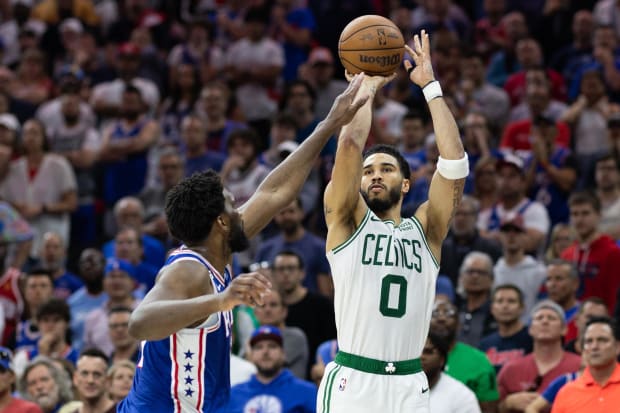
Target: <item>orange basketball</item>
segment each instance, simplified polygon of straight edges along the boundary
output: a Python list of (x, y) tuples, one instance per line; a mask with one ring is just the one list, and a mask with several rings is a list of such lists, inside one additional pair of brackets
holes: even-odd
[(404, 39), (400, 30), (393, 22), (384, 17), (376, 15), (365, 15), (353, 20), (345, 27), (340, 36), (338, 49), (341, 62), (348, 72), (354, 74), (363, 72), (369, 75), (375, 75), (388, 76), (394, 73), (402, 61), (404, 53)]

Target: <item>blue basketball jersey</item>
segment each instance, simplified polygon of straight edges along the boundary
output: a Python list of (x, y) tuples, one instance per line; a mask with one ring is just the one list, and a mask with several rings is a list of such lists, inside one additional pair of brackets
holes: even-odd
[[(195, 328), (185, 328), (164, 339), (157, 341), (142, 341), (141, 346), (141, 353), (132, 388), (126, 399), (119, 404), (117, 409), (118, 413), (202, 413), (225, 412), (230, 392), (230, 357), (232, 313), (228, 311), (211, 314), (205, 322)], [(215, 293), (221, 293), (232, 280), (228, 267), (222, 277), (202, 256), (182, 246), (170, 255), (165, 265), (182, 260), (194, 260), (204, 265), (209, 270)]]

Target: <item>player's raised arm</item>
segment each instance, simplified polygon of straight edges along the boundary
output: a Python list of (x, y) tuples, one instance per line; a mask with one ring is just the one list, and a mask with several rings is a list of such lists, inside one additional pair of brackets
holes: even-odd
[[(327, 249), (331, 249), (347, 239), (362, 219), (367, 207), (359, 192), (362, 170), (362, 154), (370, 129), (372, 118), (372, 101), (377, 91), (394, 77), (364, 76), (364, 80), (358, 93), (370, 96), (368, 100), (356, 114), (351, 122), (342, 128), (338, 140), (338, 145), (331, 180), (325, 191), (324, 197), (325, 219), (330, 232), (327, 242)], [(338, 226), (338, 231), (334, 231), (334, 226)]]
[(293, 201), (302, 187), (320, 152), (330, 137), (336, 133), (343, 125), (348, 124), (358, 110), (369, 97), (358, 92), (362, 83), (363, 75), (355, 76), (347, 89), (337, 97), (327, 117), (320, 123), (306, 140), (268, 175), (258, 188), (256, 192), (239, 210), (243, 217), (245, 234), (250, 238), (264, 228), (277, 212)]
[(439, 257), (442, 243), (448, 231), (449, 223), (455, 209), (462, 197), (465, 177), (469, 174), (469, 163), (461, 141), (457, 125), (453, 115), (444, 101), (439, 83), (435, 80), (431, 62), (429, 38), (427, 33), (423, 29), (420, 35), (415, 35), (413, 41), (413, 49), (405, 45), (408, 52), (415, 62), (415, 67), (406, 59), (404, 63), (412, 81), (422, 88), (431, 113), (439, 154), (437, 169), (432, 179), (429, 191), (428, 201), (421, 206), (416, 213), (416, 217), (420, 220), (423, 226), (432, 251), (435, 256)]

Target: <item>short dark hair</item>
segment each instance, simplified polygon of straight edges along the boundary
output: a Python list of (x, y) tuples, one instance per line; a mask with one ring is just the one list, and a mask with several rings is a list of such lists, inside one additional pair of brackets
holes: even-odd
[(523, 293), (519, 287), (513, 284), (508, 283), (506, 284), (502, 284), (495, 287), (492, 292), (491, 297), (491, 301), (493, 301), (497, 292), (503, 290), (511, 290), (517, 293), (519, 302), (523, 307), (524, 303), (524, 298)]
[(298, 126), (294, 118), (289, 114), (280, 112), (281, 113), (276, 114), (272, 121), (272, 126), (277, 125), (283, 127), (287, 127), (296, 131), (298, 128)]
[(258, 135), (254, 129), (250, 128), (240, 128), (232, 131), (229, 136), (226, 142), (226, 147), (228, 151), (236, 140), (241, 140), (251, 144), (254, 150), (254, 156), (258, 156), (259, 144), (259, 139)]
[(28, 279), (32, 277), (44, 276), (50, 279), (50, 281), (53, 285), (54, 280), (53, 271), (46, 269), (42, 267), (35, 267), (31, 269), (26, 273), (26, 279)]
[(364, 160), (371, 155), (378, 153), (384, 153), (393, 157), (397, 160), (399, 167), (401, 173), (405, 179), (410, 179), (411, 173), (409, 164), (400, 152), (394, 146), (383, 144), (379, 144), (371, 147), (364, 152), (363, 157)]
[(52, 315), (58, 315), (64, 320), (68, 323), (71, 319), (70, 309), (66, 301), (58, 298), (51, 298), (40, 306), (37, 311), (36, 318), (39, 319), (45, 316)]
[(134, 311), (130, 308), (125, 306), (114, 306), (116, 307), (112, 307), (108, 312), (108, 316), (109, 316), (116, 313), (128, 313), (130, 314)]
[(297, 258), (300, 269), (303, 269), (305, 265), (304, 261), (301, 255), (296, 252), (292, 250), (282, 250), (277, 253), (274, 257), (272, 264), (271, 262), (272, 269), (274, 266), (274, 264), (277, 257), (282, 256), (293, 256)]
[(587, 320), (582, 338), (582, 340), (585, 340), (585, 333), (590, 325), (595, 324), (607, 324), (611, 329), (613, 336), (616, 341), (620, 341), (620, 332), (616, 321), (610, 317), (604, 316), (593, 316)]
[(598, 163), (607, 161), (612, 160), (617, 170), (620, 170), (620, 160), (610, 152), (605, 152), (596, 158), (595, 165), (599, 164)]
[(312, 106), (313, 108), (316, 101), (316, 92), (313, 87), (308, 81), (301, 79), (297, 79), (292, 81), (286, 85), (282, 101), (281, 102), (281, 109), (284, 109), (285, 105), (287, 105), (289, 101), (291, 93), (293, 88), (299, 86), (304, 87), (309, 95), (312, 101)]
[(95, 347), (91, 347), (86, 349), (81, 352), (78, 358), (78, 360), (85, 356), (92, 357), (100, 358), (101, 359), (105, 362), (106, 366), (109, 366), (110, 360), (106, 354), (100, 349)]
[(225, 209), (224, 188), (220, 177), (214, 170), (210, 169), (200, 173), (196, 173), (182, 181), (169, 190), (166, 196), (165, 211), (169, 230), (172, 236), (187, 244), (196, 244), (205, 240), (210, 234), (214, 221)]
[[(444, 367), (447, 363), (448, 355), (450, 347), (450, 343), (444, 338), (438, 334), (434, 332), (429, 332), (428, 339), (435, 348), (444, 359)], [(443, 371), (443, 366), (442, 369)]]
[(582, 313), (587, 303), (590, 303), (603, 306), (609, 311), (609, 307), (608, 309), (606, 302), (601, 298), (596, 296), (591, 296), (581, 301), (581, 302), (579, 306), (578, 314)]
[(414, 109), (410, 110), (403, 116), (402, 121), (407, 120), (415, 120), (417, 119), (420, 120), (425, 126), (428, 121), (428, 117), (424, 114), (417, 110)]
[(590, 191), (586, 190), (581, 190), (583, 191), (578, 191), (571, 194), (568, 201), (569, 207), (586, 204), (592, 206), (595, 211), (600, 214), (601, 210), (601, 204), (599, 199)]

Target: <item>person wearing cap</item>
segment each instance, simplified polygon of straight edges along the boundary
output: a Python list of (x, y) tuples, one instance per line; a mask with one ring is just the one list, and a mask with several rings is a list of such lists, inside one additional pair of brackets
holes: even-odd
[(316, 97), (315, 99), (314, 112), (318, 118), (322, 118), (327, 115), (334, 99), (347, 88), (347, 84), (344, 80), (334, 79), (334, 59), (330, 50), (325, 47), (316, 47), (311, 51), (307, 62), (300, 67), (299, 74), (299, 78), (306, 80), (311, 84), (315, 91)]
[(540, 200), (547, 209), (552, 225), (561, 222), (567, 222), (569, 217), (568, 198), (577, 181), (577, 160), (569, 148), (562, 147), (555, 143), (555, 139), (557, 127), (555, 122), (551, 118), (541, 115), (533, 120), (531, 143), (532, 147), (532, 155), (526, 159), (525, 169), (526, 173), (526, 192), (534, 199)]
[(548, 212), (540, 202), (532, 200), (526, 196), (526, 181), (523, 160), (515, 155), (508, 153), (502, 156), (496, 163), (496, 168), (498, 179), (498, 185), (499, 199), (492, 207), (480, 212), (477, 225), (482, 235), (489, 238), (499, 241), (501, 223), (510, 217), (518, 216), (522, 217), (526, 235), (524, 247), (527, 253), (534, 253), (543, 248), (546, 242), (546, 237), (550, 227), (550, 222)]
[(107, 294), (108, 299), (103, 306), (92, 311), (86, 315), (83, 342), (83, 348), (95, 347), (101, 349), (109, 357), (114, 349), (109, 333), (109, 324), (108, 313), (110, 309), (117, 307), (124, 307), (135, 309), (138, 305), (140, 300), (134, 297), (133, 293), (136, 285), (136, 278), (135, 267), (125, 260), (114, 258), (109, 258), (106, 264), (104, 272), (103, 290)]
[(0, 413), (42, 413), (41, 408), (36, 404), (30, 401), (24, 400), (13, 396), (14, 390), (16, 383), (16, 376), (12, 366), (12, 353), (7, 347), (0, 347)]
[(576, 240), (566, 249), (562, 253), (560, 257), (576, 265), (579, 273), (580, 285), (576, 297), (581, 300), (593, 296), (602, 298), (610, 310), (616, 309), (617, 293), (620, 288), (620, 278), (617, 273), (620, 263), (620, 250), (615, 240), (599, 231), (601, 204), (595, 195), (588, 191), (573, 192), (568, 202), (571, 215), (571, 225), (576, 234)]
[(522, 321), (526, 322), (530, 312), (537, 300), (540, 289), (546, 278), (546, 272), (545, 267), (542, 262), (531, 256), (525, 253), (526, 235), (526, 230), (522, 216), (508, 216), (500, 225), (500, 239), (503, 250), (503, 254), (497, 262), (494, 268), (495, 279), (494, 286), (510, 283), (515, 285), (522, 291), (524, 302), (524, 313)]
[(282, 413), (314, 413), (316, 409), (316, 398), (317, 388), (314, 384), (295, 377), (288, 369), (284, 368), (286, 357), (284, 351), (282, 334), (277, 327), (265, 325), (257, 329), (251, 336), (249, 360), (255, 364), (257, 371), (248, 382), (239, 384), (231, 388), (231, 397), (227, 413), (242, 413), (250, 411), (270, 411), (275, 408)]
[(523, 412), (528, 405), (558, 376), (578, 370), (582, 359), (577, 355), (563, 351), (562, 345), (562, 337), (566, 330), (566, 323), (563, 309), (555, 303), (549, 300), (543, 300), (534, 306), (530, 314), (531, 320), (529, 327), (529, 332), (533, 340), (533, 352), (519, 359), (511, 361), (504, 365), (498, 374), (498, 382), (500, 394), (499, 413), (510, 413)]

